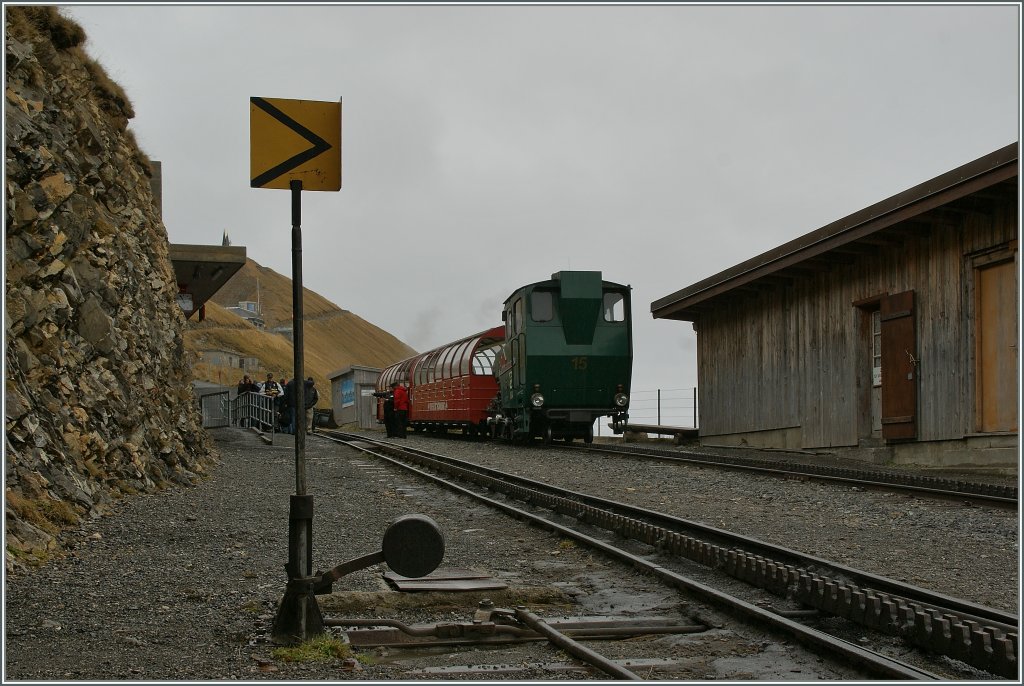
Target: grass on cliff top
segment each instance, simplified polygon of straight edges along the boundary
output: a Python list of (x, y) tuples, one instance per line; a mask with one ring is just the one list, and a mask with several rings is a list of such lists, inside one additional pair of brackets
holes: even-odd
[(6, 17), (10, 36), (24, 40), (36, 40), (48, 38), (57, 49), (71, 51), (78, 57), (95, 82), (102, 100), (113, 106), (128, 120), (136, 116), (131, 102), (123, 88), (109, 77), (102, 66), (82, 49), (87, 40), (87, 33), (78, 23), (60, 13), (56, 6), (12, 6), (7, 8)]
[(25, 39), (34, 36), (48, 36), (58, 49), (67, 49), (79, 46), (86, 41), (86, 34), (83, 28), (71, 19), (64, 16), (53, 6), (13, 6), (7, 8), (7, 20), (12, 35)]
[(10, 38), (34, 42), (49, 40), (58, 50), (66, 51), (77, 59), (88, 73), (94, 85), (94, 90), (101, 108), (119, 122), (118, 127), (124, 133), (137, 161), (151, 171), (151, 161), (138, 145), (134, 133), (126, 129), (127, 121), (135, 117), (134, 108), (125, 90), (108, 76), (106, 71), (96, 60), (89, 56), (84, 48), (87, 38), (85, 30), (73, 20), (65, 16), (54, 6), (6, 6), (6, 29)]

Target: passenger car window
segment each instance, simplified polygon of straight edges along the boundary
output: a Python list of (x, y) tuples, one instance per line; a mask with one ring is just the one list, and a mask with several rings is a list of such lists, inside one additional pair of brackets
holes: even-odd
[(451, 348), (445, 348), (440, 352), (435, 366), (436, 370), (436, 376), (437, 380), (449, 378), (448, 370), (449, 368), (447, 364), (451, 353)]
[(445, 351), (443, 350), (434, 354), (431, 366), (432, 369), (431, 374), (431, 381), (434, 382), (442, 380), (442, 362), (443, 364), (442, 356)]
[(424, 383), (429, 384), (435, 382), (434, 367), (434, 363), (436, 359), (437, 353), (435, 352), (427, 356), (424, 362)]
[(604, 320), (610, 322), (621, 322), (625, 320), (625, 308), (624, 297), (621, 293), (611, 292), (605, 292), (603, 300), (603, 306)]
[(479, 339), (473, 339), (465, 343), (459, 347), (456, 360), (453, 364), (453, 375), (461, 376), (465, 376), (470, 373), (471, 359), (473, 348)]
[(473, 357), (472, 364), (472, 370), (473, 374), (478, 375), (489, 376), (493, 374), (493, 367), (499, 347), (494, 345), (493, 347), (485, 348), (477, 351)]
[(458, 369), (455, 363), (456, 357), (456, 353), (459, 347), (457, 344), (448, 348), (445, 354), (442, 371), (444, 378), (452, 378), (457, 375), (457, 371)]
[(550, 321), (553, 317), (553, 301), (552, 292), (548, 291), (534, 291), (531, 295), (531, 300), (530, 307), (532, 320), (536, 322), (545, 322)]

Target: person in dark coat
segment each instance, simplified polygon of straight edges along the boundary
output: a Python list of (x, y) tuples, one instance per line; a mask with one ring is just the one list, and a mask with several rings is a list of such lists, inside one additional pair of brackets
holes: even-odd
[(313, 411), (315, 406), (319, 400), (319, 395), (318, 391), (315, 387), (315, 382), (313, 377), (309, 377), (305, 380), (304, 387), (304, 400), (305, 414), (304, 419), (307, 431), (312, 432), (313, 428), (312, 421)]
[(393, 396), (390, 391), (379, 391), (372, 394), (375, 397), (383, 399), (383, 420), (387, 437), (394, 437), (395, 433), (394, 428), (394, 409)]
[(259, 386), (252, 381), (250, 377), (246, 374), (237, 386), (237, 394), (241, 395), (248, 392), (252, 392), (259, 393)]
[(296, 425), (295, 416), (296, 416), (295, 399), (295, 379), (291, 379), (286, 383), (283, 395), (283, 406), (287, 424), (286, 433), (294, 434)]
[(287, 388), (288, 381), (286, 377), (282, 377), (278, 384), (281, 389), (281, 393), (274, 400), (274, 409), (278, 427), (282, 431), (286, 430), (289, 422), (289, 413), (288, 409), (290, 405), (289, 400), (286, 395), (285, 389)]
[[(237, 397), (241, 397), (248, 393), (259, 393), (260, 390), (258, 385), (252, 381), (247, 373), (237, 385)], [(250, 421), (247, 417), (243, 417), (238, 424), (243, 427), (248, 427)], [(241, 401), (245, 403), (249, 401)]]

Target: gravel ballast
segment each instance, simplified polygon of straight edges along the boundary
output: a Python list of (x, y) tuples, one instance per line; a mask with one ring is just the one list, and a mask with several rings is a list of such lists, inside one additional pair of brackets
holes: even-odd
[[(466, 678), (447, 675), (450, 656), (418, 657), (413, 664), (381, 650), (375, 664), (287, 663), (274, 659), (268, 633), (286, 581), (288, 499), (295, 489), (294, 452), (290, 436), (276, 436), (272, 447), (247, 430), (231, 428), (212, 431), (222, 458), (210, 479), (195, 487), (127, 498), (112, 513), (64, 537), (70, 553), (32, 572), (7, 576), (5, 592), (5, 678), (13, 680), (294, 680)], [(661, 510), (1005, 610), (1015, 610), (1018, 602), (1018, 515), (1012, 511), (815, 483), (763, 478), (706, 468), (678, 467), (585, 453), (514, 448), (500, 444), (410, 436), (407, 443), (582, 491)], [(311, 436), (306, 442), (310, 492), (314, 497), (313, 566), (317, 571), (377, 550), (389, 521), (414, 511), (432, 516), (446, 534), (445, 566), (481, 570), (507, 582), (523, 596), (556, 606), (569, 599), (590, 611), (614, 611), (624, 603), (637, 612), (670, 610), (680, 604), (671, 592), (643, 592), (647, 582), (543, 530), (519, 525), (508, 518), (340, 447)], [(482, 594), (470, 594), (446, 608), (386, 603), (397, 596), (381, 578), (382, 566), (344, 576), (331, 597), (321, 597), (325, 616), (372, 616), (414, 621), (465, 621)], [(495, 679), (580, 679), (580, 673), (551, 670), (551, 651), (541, 643), (510, 649), (506, 660), (519, 668)], [(690, 678), (740, 678), (723, 664), (704, 666)], [(782, 674), (758, 673), (751, 678), (800, 678), (800, 664)], [(823, 671), (814, 678), (844, 678), (843, 674)]]

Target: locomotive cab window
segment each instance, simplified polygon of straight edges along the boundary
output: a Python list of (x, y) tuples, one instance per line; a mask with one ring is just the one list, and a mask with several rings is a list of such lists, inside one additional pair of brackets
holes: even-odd
[(536, 290), (531, 295), (530, 305), (532, 320), (535, 322), (545, 322), (553, 320), (553, 293), (549, 291)]
[(506, 327), (506, 339), (510, 340), (519, 332), (521, 324), (522, 308), (522, 300), (517, 298), (507, 310)]
[(603, 306), (604, 320), (610, 322), (621, 322), (625, 321), (625, 300), (623, 294), (615, 292), (605, 292), (603, 299)]

